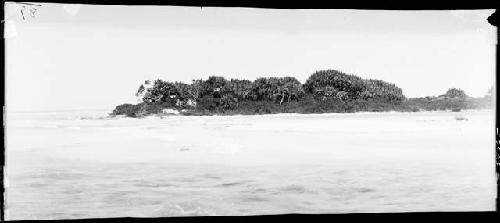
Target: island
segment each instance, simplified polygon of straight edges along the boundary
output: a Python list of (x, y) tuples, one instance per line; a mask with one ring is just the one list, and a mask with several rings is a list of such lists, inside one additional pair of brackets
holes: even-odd
[(189, 84), (178, 82), (171, 82), (158, 79), (153, 81), (147, 80), (141, 85), (136, 93), (141, 102), (137, 104), (124, 104), (116, 106), (110, 115), (115, 116), (123, 115), (129, 117), (138, 118), (150, 115), (174, 114), (181, 115), (252, 115), (286, 113), (312, 114), (319, 113), (385, 112), (389, 111), (408, 112), (447, 110), (454, 112), (466, 109), (491, 109), (493, 104), (492, 87), (484, 97), (470, 97), (461, 89), (451, 88), (442, 95), (417, 98), (408, 98), (403, 94), (403, 90), (392, 83), (374, 79), (364, 79), (356, 75), (343, 73), (343, 72), (331, 69), (314, 72), (303, 84), (294, 77), (261, 77), (253, 81), (238, 79), (227, 79), (220, 76), (211, 76), (206, 80), (198, 79)]

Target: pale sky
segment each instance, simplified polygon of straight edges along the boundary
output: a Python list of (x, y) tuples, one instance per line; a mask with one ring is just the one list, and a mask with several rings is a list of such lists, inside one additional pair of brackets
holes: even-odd
[(315, 71), (325, 69), (335, 69), (365, 78), (380, 79), (397, 84), (408, 98), (443, 94), (449, 87), (463, 88), (470, 96), (482, 96), (494, 85), (496, 29), (485, 20), (495, 10), (449, 11), (303, 10), (258, 9), (246, 8), (212, 8), (160, 6), (114, 6), (47, 4), (39, 7), (34, 18), (28, 17), (23, 22), (17, 4), (6, 3), (5, 11), (6, 79), (6, 107), (11, 111), (78, 109), (111, 109), (121, 103), (136, 103), (135, 93), (140, 84), (146, 79), (161, 78), (165, 80), (190, 83), (192, 79), (205, 78), (212, 75), (253, 80), (258, 77), (279, 76), (295, 76), (303, 83)]

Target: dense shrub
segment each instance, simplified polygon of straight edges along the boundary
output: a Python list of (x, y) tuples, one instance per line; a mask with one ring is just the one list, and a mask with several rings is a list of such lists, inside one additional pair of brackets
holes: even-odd
[(177, 97), (178, 97), (180, 93), (178, 92), (177, 87), (174, 83), (169, 82), (158, 79), (154, 81), (153, 85), (149, 88), (144, 88), (140, 87), (138, 93), (138, 94), (142, 91), (143, 95), (142, 101), (149, 103), (153, 103), (166, 102), (172, 105), (174, 105), (177, 101)]
[(380, 80), (376, 80), (370, 79), (368, 80), (364, 80), (365, 88), (366, 86), (365, 91), (361, 92), (361, 98), (365, 99), (374, 98), (381, 99), (389, 101), (401, 101), (405, 98), (402, 92), (402, 89), (393, 84)]
[(267, 78), (259, 78), (254, 81), (252, 89), (250, 94), (254, 100), (270, 100), (275, 102), (281, 104), (295, 100), (298, 100), (305, 95), (302, 85), (296, 78), (292, 77), (269, 77)]
[[(322, 71), (318, 71), (309, 77), (304, 85), (306, 92), (316, 95), (324, 99), (327, 98), (335, 97), (342, 100), (346, 100), (348, 99), (352, 100), (360, 98), (365, 99), (376, 98), (381, 100), (396, 101), (402, 101), (404, 97), (402, 90), (393, 84), (378, 80), (371, 79), (367, 80), (361, 78), (353, 75), (348, 75), (336, 70), (324, 70)], [(340, 92), (346, 92), (344, 93), (339, 93)]]
[(137, 117), (136, 115), (140, 108), (140, 106), (139, 105), (127, 104), (121, 104), (123, 105), (119, 105), (112, 111), (111, 115), (115, 116), (118, 115), (125, 115), (131, 117)]
[(232, 79), (226, 84), (226, 88), (225, 92), (229, 93), (234, 97), (238, 99), (238, 101), (247, 100), (248, 100), (252, 99), (252, 95), (251, 95), (253, 87), (253, 83), (251, 81), (247, 80)]
[(445, 96), (452, 98), (463, 98), (467, 97), (467, 96), (463, 90), (455, 88), (451, 88), (450, 90), (449, 88), (445, 94)]
[(111, 114), (112, 116), (121, 115), (125, 115), (129, 117), (134, 117), (136, 118), (145, 116), (149, 114), (156, 114), (160, 113), (164, 110), (163, 109), (171, 107), (169, 103), (148, 103), (144, 102), (136, 105), (128, 104), (123, 104), (116, 107)]
[(164, 81), (159, 79), (152, 82), (147, 80), (139, 88), (136, 95), (143, 101), (137, 105), (123, 104), (116, 107), (110, 115), (125, 115), (131, 117), (140, 117), (150, 114), (160, 113), (166, 108), (177, 109), (184, 115), (223, 115), (246, 114), (303, 113), (349, 112), (370, 111), (376, 112), (385, 111), (399, 111), (412, 112), (424, 110), (452, 110), (478, 108), (488, 108), (492, 106), (493, 102), (491, 94), (481, 98), (468, 98), (463, 90), (453, 88), (448, 90), (445, 95), (437, 97), (431, 96), (423, 98), (405, 98), (402, 89), (393, 84), (381, 80), (363, 79), (354, 75), (350, 75), (334, 70), (324, 70), (313, 73), (303, 86), (295, 77), (262, 77), (253, 81), (236, 79), (227, 80), (223, 77), (217, 76), (211, 76), (206, 80), (193, 80), (191, 84)]
[[(348, 75), (339, 71), (335, 70), (321, 70), (323, 71), (318, 71), (311, 75), (306, 81), (304, 85), (304, 89), (309, 93), (316, 94), (316, 95), (320, 94), (318, 90), (325, 92), (325, 87), (330, 87), (338, 91), (342, 91), (347, 92), (348, 96), (353, 99), (357, 98), (358, 94), (365, 90), (366, 88), (361, 78), (353, 75)], [(327, 96), (326, 94), (322, 96)]]
[(219, 100), (211, 95), (205, 95), (200, 99), (198, 104), (197, 105), (198, 110), (202, 110), (215, 111), (217, 110), (219, 104)]
[(224, 93), (228, 93), (223, 91), (227, 91), (228, 88), (226, 87), (227, 81), (224, 77), (214, 76), (210, 76), (206, 81), (202, 81), (200, 84), (200, 95), (201, 97), (206, 96), (211, 96), (215, 98), (221, 98), (223, 94)]

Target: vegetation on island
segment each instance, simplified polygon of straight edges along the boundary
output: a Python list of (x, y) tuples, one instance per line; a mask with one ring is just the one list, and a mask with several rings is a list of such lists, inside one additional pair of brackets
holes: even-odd
[(492, 104), (492, 88), (485, 97), (475, 98), (467, 96), (463, 90), (454, 88), (449, 89), (446, 93), (437, 97), (433, 96), (422, 98), (405, 98), (402, 89), (393, 84), (381, 80), (365, 79), (335, 70), (322, 70), (314, 73), (303, 84), (294, 77), (262, 77), (253, 81), (237, 79), (228, 80), (219, 76), (211, 76), (206, 80), (198, 79), (189, 84), (178, 82), (170, 82), (159, 79), (154, 81), (146, 80), (139, 88), (135, 95), (142, 101), (137, 104), (123, 104), (116, 107), (110, 115), (125, 115), (129, 117), (141, 117), (153, 114), (162, 114), (174, 111), (184, 115), (232, 115), (241, 114), (245, 115), (258, 114), (293, 113), (349, 113), (363, 111), (379, 112), (384, 111), (397, 111), (412, 112), (426, 110), (450, 110), (491, 108)]

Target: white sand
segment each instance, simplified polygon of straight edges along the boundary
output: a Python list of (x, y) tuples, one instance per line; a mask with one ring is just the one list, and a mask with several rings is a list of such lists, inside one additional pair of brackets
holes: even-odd
[[(133, 162), (224, 163), (237, 164), (330, 162), (342, 160), (346, 157), (371, 160), (380, 157), (414, 160), (418, 156), (428, 156), (441, 162), (457, 162), (477, 159), (484, 162), (492, 159), (494, 138), (493, 116), (488, 111), (465, 113), (430, 112), (426, 113), (376, 113), (354, 114), (328, 114), (306, 115), (294, 114), (251, 116), (224, 116), (192, 117), (172, 116), (161, 119), (154, 117), (142, 119), (78, 120), (54, 120), (34, 122), (14, 120), (12, 124), (7, 126), (7, 145), (8, 151), (42, 148), (54, 156), (104, 162)], [(460, 115), (469, 119), (462, 121), (455, 120)], [(179, 152), (183, 148), (188, 148), (190, 152)], [(469, 153), (477, 154), (469, 157)]]
[[(378, 204), (375, 198), (360, 198), (363, 203), (328, 208), (331, 203), (317, 199), (308, 202), (319, 202), (310, 207), (324, 207), (324, 212), (351, 212), (457, 210), (494, 210), (495, 185), (494, 158), (494, 119), (492, 111), (468, 111), (458, 113), (444, 112), (336, 114), (301, 115), (293, 114), (254, 116), (224, 116), (194, 117), (172, 116), (161, 119), (152, 117), (143, 119), (88, 119), (50, 120), (19, 115), (8, 115), (6, 142), (8, 177), (30, 172), (37, 166), (53, 166), (57, 169), (72, 163), (85, 163), (96, 166), (131, 164), (160, 165), (186, 165), (195, 168), (207, 165), (222, 166), (228, 170), (262, 169), (268, 172), (279, 171), (293, 179), (301, 176), (301, 171), (313, 171), (323, 168), (350, 171), (347, 178), (369, 187), (376, 187), (382, 197), (387, 199), (406, 198), (407, 206), (404, 202), (391, 206)], [(235, 214), (288, 213), (291, 209), (272, 209), (259, 211), (257, 206)], [(401, 186), (396, 182), (387, 182), (388, 176), (396, 172), (410, 177)], [(432, 193), (412, 197), (407, 188), (423, 188), (434, 188)], [(308, 180), (307, 185), (324, 184), (320, 177)], [(301, 209), (297, 211), (317, 213), (321, 209)], [(257, 174), (245, 177), (255, 180), (262, 176)], [(278, 185), (287, 183), (274, 182), (270, 177), (266, 182)], [(450, 196), (457, 196), (452, 205)], [(460, 116), (468, 120), (455, 120)]]

